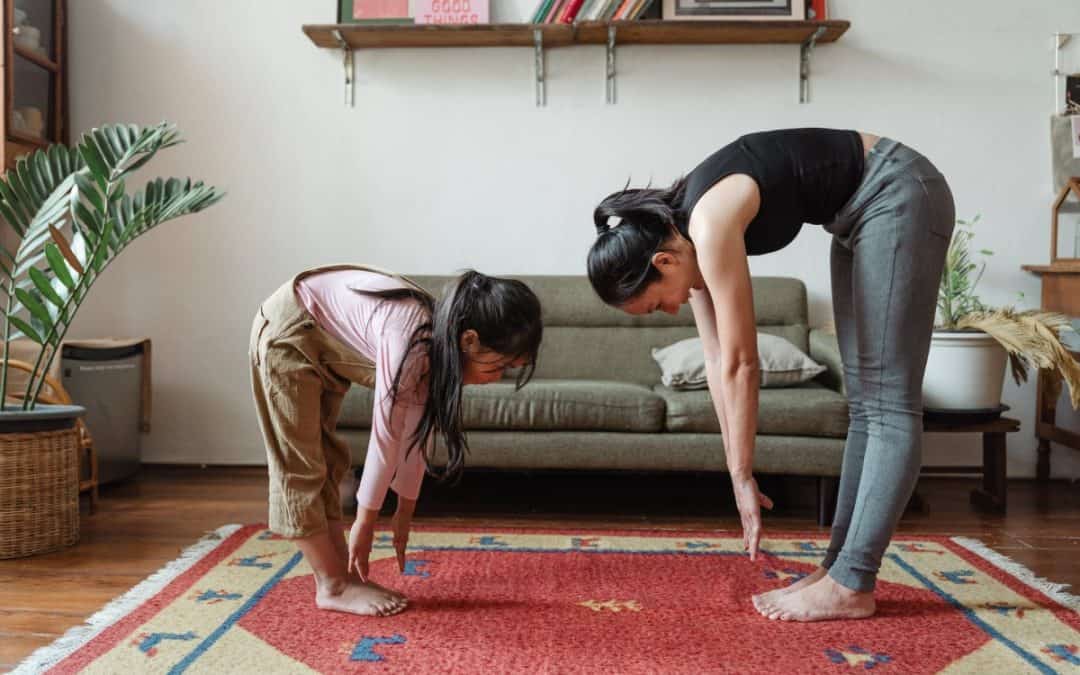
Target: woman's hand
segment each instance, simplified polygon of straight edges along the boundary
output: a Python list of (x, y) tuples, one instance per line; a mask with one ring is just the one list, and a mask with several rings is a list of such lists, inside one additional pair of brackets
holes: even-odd
[(732, 484), (737, 507), (740, 515), (744, 540), (744, 549), (749, 551), (751, 561), (756, 560), (761, 534), (761, 521), (760, 508), (772, 509), (773, 501), (767, 496), (759, 491), (756, 481), (751, 474), (744, 477), (732, 476)]
[(404, 498), (399, 495), (395, 514), (392, 520), (393, 542), (400, 573), (404, 573), (406, 552), (411, 524), (417, 501)]
[(348, 563), (347, 572), (356, 571), (362, 582), (367, 583), (369, 570), (369, 558), (373, 543), (374, 529), (378, 514), (378, 510), (371, 510), (360, 508), (349, 534), (348, 551)]

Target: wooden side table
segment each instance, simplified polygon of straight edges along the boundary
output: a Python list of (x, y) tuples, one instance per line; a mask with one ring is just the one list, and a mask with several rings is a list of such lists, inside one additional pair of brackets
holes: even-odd
[[(1036, 426), (1035, 432), (1038, 439), (1037, 480), (1048, 481), (1050, 474), (1051, 440), (1072, 449), (1080, 451), (1080, 434), (1059, 427), (1055, 424), (1057, 403), (1063, 382), (1057, 372), (1040, 370), (1037, 389)], [(1061, 313), (1073, 317), (1080, 316), (1080, 265), (1059, 262), (1049, 265), (1024, 265), (1023, 269), (1039, 276), (1041, 280), (1041, 310)], [(1072, 352), (1074, 357), (1080, 358), (1080, 352)]]
[(982, 475), (982, 487), (972, 491), (970, 498), (973, 505), (988, 512), (1004, 514), (1007, 506), (1006, 434), (1020, 431), (1020, 422), (1015, 419), (1004, 417), (982, 422), (974, 421), (966, 414), (951, 415), (937, 413), (924, 416), (924, 431), (935, 433), (981, 433), (983, 438), (983, 466), (926, 466), (922, 468), (921, 474), (973, 473)]

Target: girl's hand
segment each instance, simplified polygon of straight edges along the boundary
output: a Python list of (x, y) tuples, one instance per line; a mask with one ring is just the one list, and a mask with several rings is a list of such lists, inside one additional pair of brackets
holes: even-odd
[(417, 501), (404, 498), (399, 495), (397, 509), (392, 520), (393, 542), (400, 573), (404, 573), (406, 552), (411, 524)]
[(347, 572), (356, 571), (362, 582), (367, 583), (369, 570), (369, 557), (373, 543), (374, 529), (378, 511), (360, 508), (358, 511), (356, 520), (350, 530), (348, 552), (349, 557), (348, 562)]
[(756, 560), (761, 532), (761, 521), (760, 508), (772, 509), (773, 503), (770, 498), (759, 491), (756, 481), (751, 474), (745, 477), (732, 476), (732, 482), (734, 494), (742, 525), (744, 540), (744, 549), (748, 550), (752, 561)]

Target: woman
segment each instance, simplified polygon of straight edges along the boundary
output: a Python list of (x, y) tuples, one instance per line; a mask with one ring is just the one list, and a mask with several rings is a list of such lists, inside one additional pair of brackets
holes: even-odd
[[(365, 266), (341, 265), (307, 270), (284, 284), (259, 307), (251, 333), (250, 352), (254, 398), (268, 454), (269, 478), (269, 529), (294, 540), (315, 572), (315, 605), (321, 609), (367, 615), (389, 616), (406, 608), (406, 598), (369, 580), (368, 571), (376, 518), (389, 488), (399, 495), (392, 528), (399, 569), (403, 569), (409, 528), (425, 471), (453, 480), (463, 469), (466, 444), (461, 412), (462, 385), (496, 383), (508, 368), (518, 368), (518, 387), (530, 379), (542, 337), (541, 310), (537, 296), (522, 282), (469, 271), (452, 281), (438, 300), (404, 277)], [(357, 495), (358, 510), (346, 546), (338, 484), (350, 466), (349, 450), (335, 431), (343, 399), (353, 382), (374, 389), (375, 403), (367, 457)], [(429, 451), (436, 436), (445, 443), (448, 459), (444, 471), (431, 467)]]
[(953, 199), (944, 177), (925, 157), (895, 141), (855, 131), (792, 129), (749, 134), (716, 152), (668, 189), (624, 189), (605, 198), (593, 213), (598, 236), (588, 255), (588, 272), (594, 289), (605, 302), (635, 315), (660, 310), (673, 314), (689, 301), (705, 350), (708, 385), (722, 429), (726, 456), (749, 555), (755, 560), (760, 537), (760, 506), (771, 508), (771, 501), (759, 491), (751, 472), (758, 410), (759, 371), (753, 301), (747, 256), (776, 251), (792, 242), (804, 223), (822, 224), (832, 236), (831, 263), (833, 305), (850, 413), (838, 503), (828, 551), (820, 569), (792, 586), (754, 597), (755, 608), (770, 619), (808, 621), (871, 616), (875, 610), (873, 591), (881, 559), (916, 481), (921, 461), (921, 387), (936, 308), (936, 295), (954, 222)]

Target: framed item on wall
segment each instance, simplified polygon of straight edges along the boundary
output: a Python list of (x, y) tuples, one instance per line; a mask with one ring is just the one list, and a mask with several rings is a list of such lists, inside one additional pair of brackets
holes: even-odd
[(338, 24), (372, 24), (395, 23), (412, 23), (409, 7), (409, 0), (338, 0)]
[(806, 16), (806, 0), (663, 0), (662, 9), (662, 18), (666, 20), (803, 20)]
[(1066, 114), (1072, 115), (1076, 115), (1080, 114), (1080, 73), (1066, 76), (1065, 102)]

